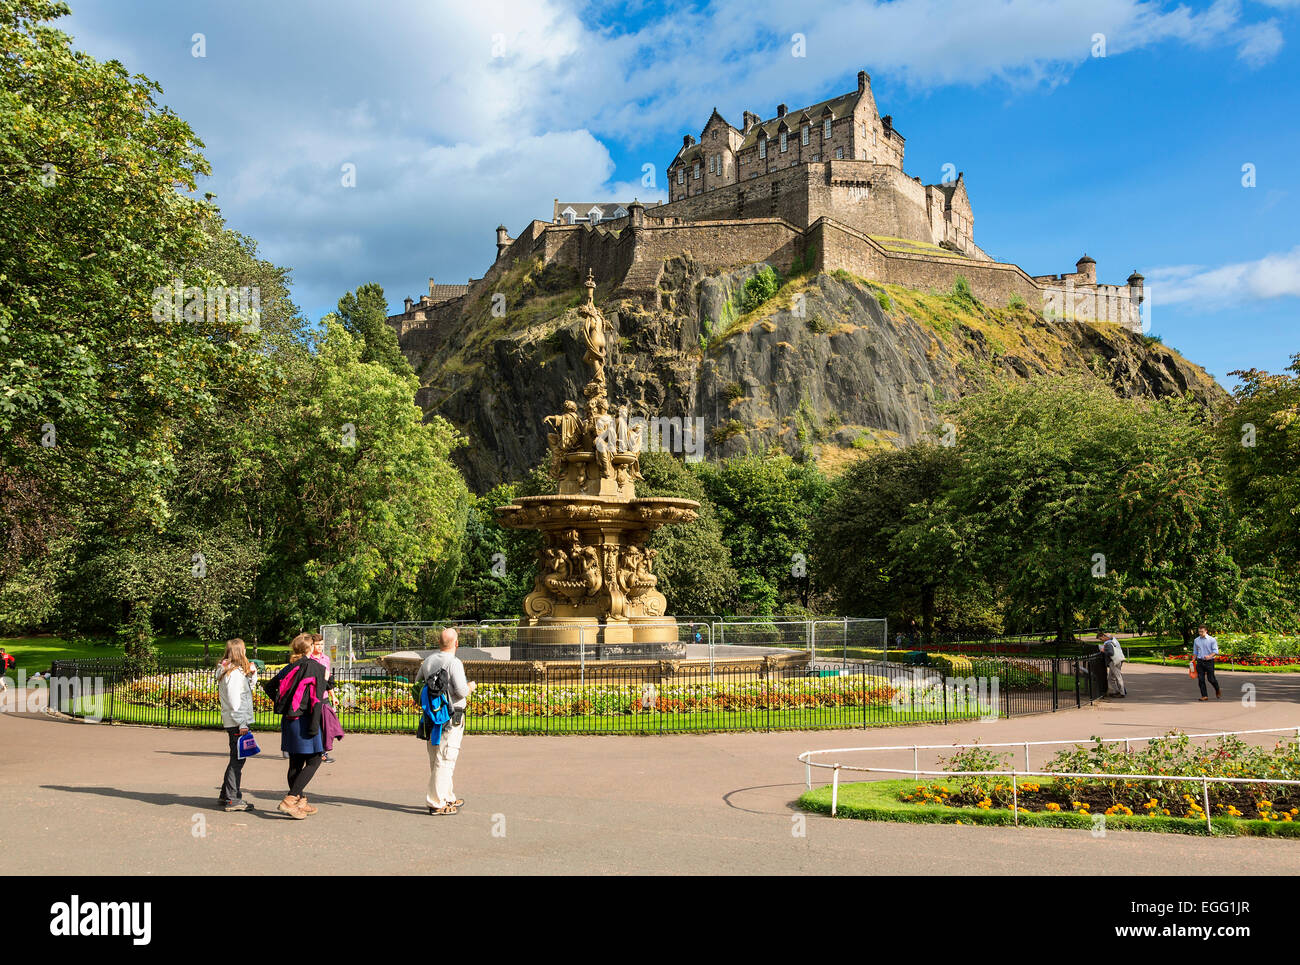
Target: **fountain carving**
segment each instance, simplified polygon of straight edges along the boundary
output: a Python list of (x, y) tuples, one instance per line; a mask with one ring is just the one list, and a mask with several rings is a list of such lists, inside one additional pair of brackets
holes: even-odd
[(658, 526), (697, 520), (698, 502), (674, 498), (636, 498), (634, 484), (640, 477), (641, 425), (629, 423), (626, 404), (610, 412), (605, 372), (610, 324), (594, 303), (595, 280), (589, 271), (586, 302), (579, 308), (580, 328), (586, 349), (584, 360), (594, 373), (583, 389), (584, 402), (565, 401), (563, 413), (545, 417), (551, 474), (557, 483), (557, 494), (520, 498), (495, 510), (503, 527), (540, 530), (543, 540), (535, 586), (523, 602), (523, 615), (512, 657), (519, 659), (576, 657), (579, 642), (603, 656), (680, 656), (685, 652), (652, 568), (656, 552), (645, 544)]

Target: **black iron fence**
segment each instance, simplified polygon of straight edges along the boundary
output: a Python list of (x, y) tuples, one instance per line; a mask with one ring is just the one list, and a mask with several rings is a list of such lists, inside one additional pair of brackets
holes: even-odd
[[(1071, 656), (986, 658), (933, 654), (922, 664), (870, 660), (779, 666), (767, 660), (717, 664), (668, 661), (605, 662), (601, 664), (509, 666), (483, 672), (466, 711), (468, 733), (553, 734), (602, 734), (846, 728), (1019, 716), (1084, 706), (1105, 693), (1105, 674), (1100, 653)], [(112, 660), (57, 661), (52, 668), (51, 707), (73, 716), (113, 722), (206, 728), (222, 726), (215, 668), (196, 660), (162, 660), (146, 671)], [(359, 666), (337, 673), (331, 701), (348, 732), (413, 733), (419, 720), (414, 681), (376, 666)], [(256, 730), (275, 730), (280, 724), (265, 695), (255, 687)]]

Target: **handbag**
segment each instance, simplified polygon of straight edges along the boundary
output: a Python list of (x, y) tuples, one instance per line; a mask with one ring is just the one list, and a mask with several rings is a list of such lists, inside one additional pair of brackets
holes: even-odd
[(1189, 677), (1193, 678), (1197, 677), (1197, 672), (1194, 659), (1193, 661), (1189, 663), (1188, 672)]
[(243, 759), (254, 756), (260, 753), (261, 751), (256, 742), (252, 730), (240, 735), (237, 742), (237, 757)]

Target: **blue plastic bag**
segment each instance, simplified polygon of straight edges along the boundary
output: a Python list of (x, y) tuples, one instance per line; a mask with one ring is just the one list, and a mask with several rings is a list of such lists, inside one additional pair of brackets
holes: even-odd
[(260, 753), (261, 751), (256, 742), (252, 732), (248, 731), (239, 736), (237, 744), (237, 756), (242, 759), (254, 756)]

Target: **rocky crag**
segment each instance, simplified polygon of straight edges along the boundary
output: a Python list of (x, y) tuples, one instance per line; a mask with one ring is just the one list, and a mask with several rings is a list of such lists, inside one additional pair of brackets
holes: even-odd
[[(802, 274), (786, 280), (773, 297), (745, 312), (745, 284), (763, 265), (707, 274), (684, 255), (667, 261), (655, 299), (618, 299), (598, 290), (597, 301), (613, 325), (607, 374), (611, 395), (630, 401), (633, 415), (702, 421), (701, 453), (708, 459), (779, 448), (830, 469), (875, 447), (910, 444), (936, 431), (944, 405), (994, 380), (1084, 372), (1132, 398), (1190, 394), (1213, 411), (1225, 404), (1228, 395), (1204, 370), (1157, 341), (1109, 323), (1046, 317), (1027, 306), (988, 307), (964, 292), (935, 293), (873, 283), (844, 272)], [(467, 299), (436, 341), (402, 342), (421, 381), (420, 404), (452, 421), (472, 441), (457, 456), (471, 486), (481, 491), (500, 481), (517, 478), (547, 458), (545, 417), (561, 411), (564, 400), (578, 396), (586, 377), (578, 308), (585, 295), (576, 270), (538, 262), (510, 266), (494, 287), (503, 298)]]

